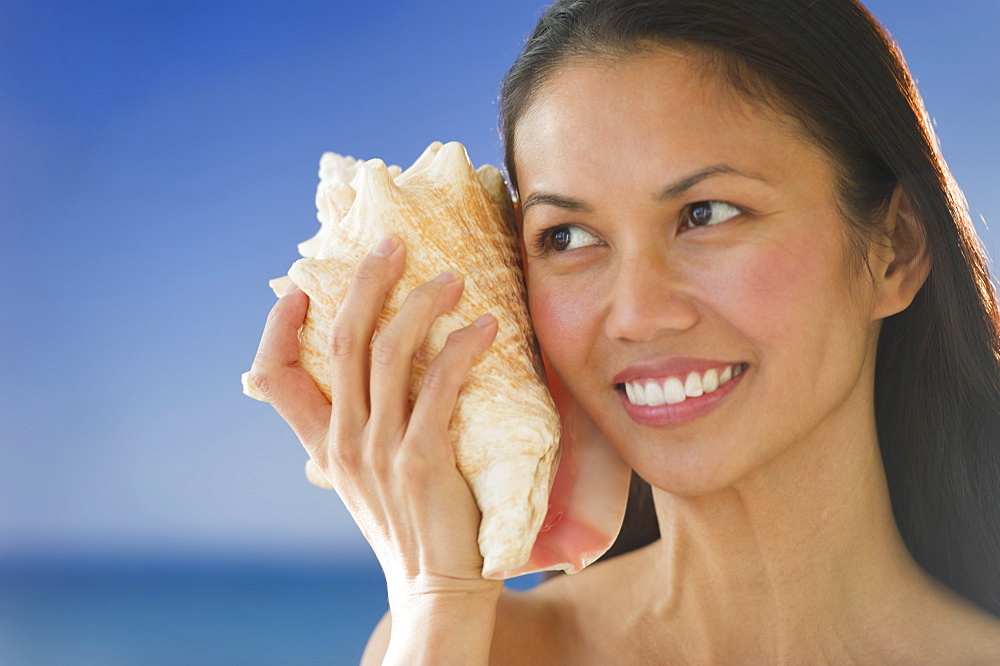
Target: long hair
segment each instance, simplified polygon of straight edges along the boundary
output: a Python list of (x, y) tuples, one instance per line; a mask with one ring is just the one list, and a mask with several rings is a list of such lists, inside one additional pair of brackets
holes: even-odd
[[(1000, 315), (984, 252), (976, 235), (964, 199), (945, 165), (916, 87), (895, 44), (868, 11), (854, 0), (559, 0), (548, 8), (501, 86), (501, 124), (509, 178), (516, 191), (514, 128), (533, 98), (560, 66), (575, 58), (623, 57), (660, 46), (697, 50), (744, 97), (796, 117), (809, 138), (828, 152), (836, 165), (838, 202), (858, 258), (885, 213), (894, 190), (901, 185), (925, 230), (932, 260), (931, 273), (909, 307), (883, 321), (878, 346), (875, 376), (875, 410), (879, 442), (896, 522), (913, 557), (925, 570), (967, 598), (1000, 616)], [(615, 552), (657, 537), (648, 528), (651, 512), (637, 518), (635, 507), (644, 495), (641, 480), (633, 476), (631, 515)]]

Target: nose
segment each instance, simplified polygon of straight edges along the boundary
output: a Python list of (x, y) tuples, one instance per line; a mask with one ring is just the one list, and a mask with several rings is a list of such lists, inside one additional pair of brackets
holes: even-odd
[(622, 260), (614, 279), (605, 326), (605, 333), (609, 339), (646, 342), (665, 332), (675, 332), (689, 330), (700, 320), (700, 314), (690, 295), (683, 293), (685, 281), (676, 267), (671, 267), (665, 257), (646, 252), (641, 256)]

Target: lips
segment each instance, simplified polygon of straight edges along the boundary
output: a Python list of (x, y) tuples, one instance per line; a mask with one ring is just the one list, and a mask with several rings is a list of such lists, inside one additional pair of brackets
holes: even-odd
[(748, 366), (744, 362), (731, 365), (727, 365), (720, 369), (711, 368), (702, 373), (691, 371), (685, 377), (676, 376), (652, 379), (638, 379), (622, 383), (629, 401), (634, 405), (655, 407), (664, 404), (677, 404), (683, 402), (688, 398), (695, 398), (712, 393), (742, 373)]
[(633, 419), (643, 424), (655, 426), (673, 425), (693, 419), (711, 410), (739, 385), (750, 366), (745, 362), (710, 361), (705, 359), (676, 358), (663, 361), (630, 366), (615, 377), (615, 387), (625, 409)]

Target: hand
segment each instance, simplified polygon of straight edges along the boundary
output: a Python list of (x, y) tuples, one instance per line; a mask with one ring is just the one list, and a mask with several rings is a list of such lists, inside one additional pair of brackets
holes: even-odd
[(409, 387), (413, 359), (435, 319), (455, 306), (463, 292), (463, 279), (448, 271), (411, 292), (397, 315), (375, 336), (375, 328), (386, 295), (403, 272), (405, 249), (396, 239), (385, 239), (358, 265), (344, 301), (333, 323), (330, 340), (332, 405), (300, 366), (297, 333), (305, 318), (309, 298), (294, 286), (279, 300), (270, 313), (249, 378), (293, 429), (314, 463), (338, 493), (376, 553), (386, 575), (391, 606), (419, 607), (430, 599), (458, 595), (498, 595), (501, 582), (482, 579), (477, 537), (480, 514), (467, 484), (457, 470), (448, 427), (460, 388), (476, 356), (487, 349), (497, 334), (496, 320), (490, 315), (452, 333), (438, 356), (428, 365), (415, 403), (409, 408)]

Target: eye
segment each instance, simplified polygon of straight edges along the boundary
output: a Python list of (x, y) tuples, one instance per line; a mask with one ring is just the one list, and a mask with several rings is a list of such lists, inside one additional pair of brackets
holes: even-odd
[(682, 224), (687, 228), (709, 226), (721, 223), (742, 213), (740, 209), (726, 202), (712, 200), (696, 202), (685, 207), (682, 213)]
[(597, 244), (599, 240), (593, 235), (577, 225), (559, 225), (540, 231), (534, 242), (537, 251), (544, 253), (549, 251), (562, 252)]

